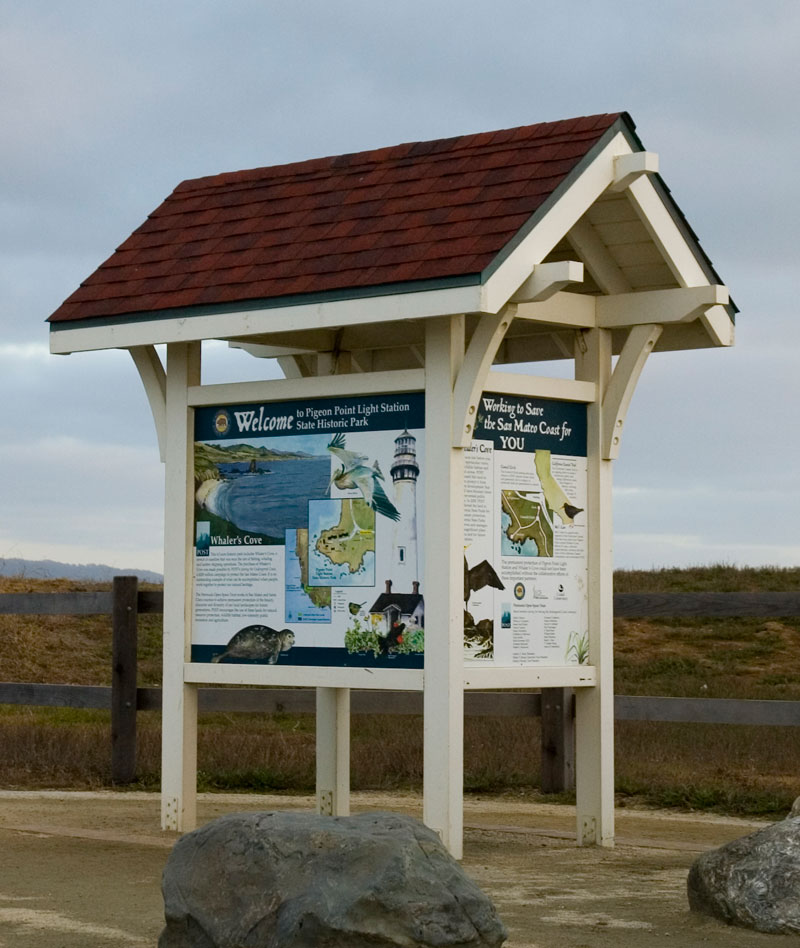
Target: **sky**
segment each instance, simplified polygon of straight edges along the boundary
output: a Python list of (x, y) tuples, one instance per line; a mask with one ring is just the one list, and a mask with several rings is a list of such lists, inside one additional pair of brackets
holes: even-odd
[[(126, 4), (95, 0), (0, 0), (0, 471), (0, 560), (19, 557), (162, 570), (164, 474), (146, 396), (128, 353), (112, 351), (50, 356), (46, 318), (185, 178), (604, 112), (629, 111), (646, 149), (660, 153), (660, 172), (740, 309), (734, 348), (655, 354), (648, 360), (630, 409), (614, 478), (615, 567), (644, 568), (714, 564), (800, 566), (800, 440), (795, 409), (800, 395), (798, 297), (800, 106), (800, 5), (794, 0), (663, 0), (657, 4), (582, 0), (495, 0), (490, 4), (448, 0), (338, 0), (142, 0)], [(203, 382), (281, 376), (276, 364), (208, 343)]]

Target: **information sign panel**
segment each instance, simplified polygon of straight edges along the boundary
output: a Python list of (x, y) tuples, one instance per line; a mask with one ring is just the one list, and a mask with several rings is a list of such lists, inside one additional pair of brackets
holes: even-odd
[[(425, 625), (423, 542), (425, 467), (423, 393), (400, 394), (197, 408), (195, 416), (195, 535), (192, 661), (401, 668), (422, 668)], [(563, 665), (587, 661), (586, 405), (569, 402), (483, 393), (472, 444), (465, 452), (464, 517), (464, 645), (466, 662), (496, 666)]]
[(420, 525), (424, 520), (424, 395), (414, 393), (198, 408), (195, 417), (195, 536), (192, 661), (416, 668), (422, 667), (424, 640), (423, 564)]
[(585, 404), (485, 393), (481, 397), (474, 439), (465, 456), (464, 587), (465, 609), (465, 654), (468, 662), (504, 666), (583, 664), (588, 659), (586, 502), (587, 490), (587, 417)]

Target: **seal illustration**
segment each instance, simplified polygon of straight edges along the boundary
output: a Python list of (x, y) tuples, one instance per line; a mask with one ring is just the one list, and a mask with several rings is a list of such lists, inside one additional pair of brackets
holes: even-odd
[(243, 628), (234, 634), (221, 654), (211, 659), (215, 664), (227, 660), (238, 660), (242, 659), (265, 662), (269, 664), (275, 664), (278, 660), (280, 653), (289, 651), (295, 642), (295, 635), (291, 630), (285, 629), (278, 631), (264, 625), (254, 624)]

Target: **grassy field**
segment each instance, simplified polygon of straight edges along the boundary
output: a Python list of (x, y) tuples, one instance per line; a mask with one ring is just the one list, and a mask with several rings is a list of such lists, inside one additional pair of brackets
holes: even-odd
[[(800, 792), (800, 735), (795, 728), (617, 722), (616, 733), (618, 803), (707, 808), (738, 814), (783, 814)], [(793, 660), (800, 644), (800, 619), (779, 620), (729, 619), (617, 620), (615, 628), (616, 692), (620, 694), (726, 697), (800, 700), (800, 676)], [(314, 780), (314, 715), (202, 714), (198, 753), (201, 789), (310, 791)], [(106, 712), (0, 706), (0, 787), (109, 787), (109, 717)], [(108, 617), (0, 617), (0, 681), (110, 684), (110, 630)], [(467, 789), (536, 796), (539, 779), (539, 719), (466, 718), (465, 781)], [(354, 788), (413, 788), (422, 786), (422, 720), (416, 716), (354, 715), (352, 731), (352, 780)], [(800, 590), (800, 569), (740, 569), (718, 566), (701, 569), (621, 572), (614, 578), (619, 592)], [(160, 751), (160, 716), (150, 711), (139, 716), (139, 788), (157, 788)], [(160, 683), (161, 625), (159, 616), (140, 616), (139, 684)], [(68, 582), (0, 578), (0, 592), (73, 590), (99, 588)]]

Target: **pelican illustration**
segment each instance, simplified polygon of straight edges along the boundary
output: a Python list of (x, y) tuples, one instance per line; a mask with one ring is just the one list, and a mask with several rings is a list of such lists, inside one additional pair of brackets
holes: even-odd
[(471, 568), (468, 565), (466, 557), (464, 555), (464, 595), (465, 609), (472, 592), (488, 586), (501, 590), (505, 588), (491, 564), (485, 559)]
[(330, 482), (340, 489), (356, 488), (360, 491), (366, 502), (373, 510), (394, 521), (398, 521), (400, 517), (399, 512), (389, 499), (380, 482), (384, 479), (377, 460), (370, 467), (366, 456), (345, 449), (345, 434), (337, 433), (332, 439), (326, 448), (337, 457), (343, 466), (333, 472)]

